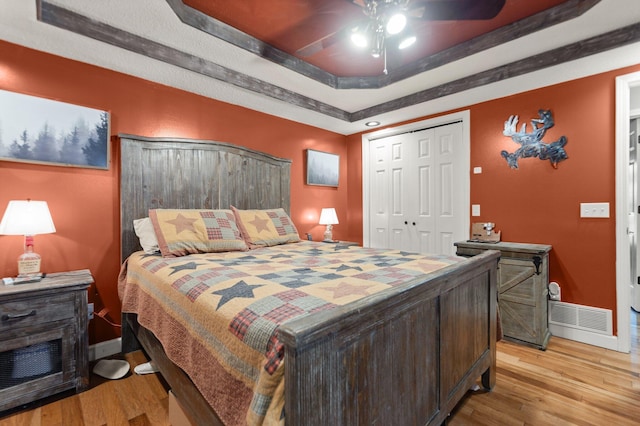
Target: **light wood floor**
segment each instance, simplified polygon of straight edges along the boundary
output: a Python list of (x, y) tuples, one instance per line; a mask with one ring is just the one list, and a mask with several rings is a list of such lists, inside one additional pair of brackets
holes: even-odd
[[(503, 341), (498, 343), (497, 364), (497, 384), (491, 392), (471, 391), (459, 405), (449, 420), (449, 426), (472, 425), (608, 425), (615, 426), (640, 424), (640, 360), (639, 315), (633, 315), (631, 354), (625, 354), (558, 338), (552, 337), (547, 350), (543, 351)], [(90, 390), (37, 407), (26, 409), (10, 415), (0, 416), (0, 425), (169, 425), (167, 390), (155, 374), (140, 376), (134, 374), (120, 380), (96, 383), (96, 377)], [(126, 355), (132, 367), (147, 360), (141, 352)]]
[(602, 425), (619, 426), (640, 424), (640, 315), (634, 313), (631, 334), (632, 347), (629, 355), (552, 336), (546, 352), (506, 342), (498, 343), (496, 387), (490, 392), (470, 392), (456, 409), (449, 422), (449, 426), (470, 425), (548, 425), (552, 426), (567, 425)]

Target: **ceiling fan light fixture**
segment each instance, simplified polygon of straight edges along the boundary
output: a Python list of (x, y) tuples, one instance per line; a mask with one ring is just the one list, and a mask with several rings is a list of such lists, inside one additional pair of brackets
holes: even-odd
[(388, 34), (393, 35), (398, 34), (406, 27), (407, 21), (406, 16), (402, 13), (399, 12), (392, 15), (388, 20), (386, 26), (386, 30)]
[(355, 31), (351, 34), (350, 38), (353, 44), (358, 47), (360, 48), (364, 48), (368, 46), (369, 42), (368, 41), (368, 37), (363, 33), (359, 31)]
[(372, 47), (371, 52), (372, 57), (379, 58), (382, 54), (385, 48), (385, 38), (384, 31), (383, 30), (379, 31), (376, 31), (373, 35), (374, 38)]
[(417, 38), (415, 34), (407, 34), (406, 36), (402, 38), (398, 44), (398, 49), (402, 50), (407, 48), (413, 45), (417, 40)]

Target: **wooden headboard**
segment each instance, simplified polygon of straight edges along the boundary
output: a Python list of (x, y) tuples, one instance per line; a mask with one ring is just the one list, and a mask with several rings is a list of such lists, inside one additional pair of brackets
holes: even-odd
[(227, 209), (232, 205), (241, 209), (283, 208), (290, 214), (290, 172), (291, 160), (279, 158), (242, 147), (220, 142), (174, 138), (152, 138), (123, 134), (119, 134), (120, 144), (121, 166), (120, 173), (121, 255), (123, 261), (133, 252), (141, 249), (133, 228), (133, 220), (148, 216), (148, 209), (165, 208)]

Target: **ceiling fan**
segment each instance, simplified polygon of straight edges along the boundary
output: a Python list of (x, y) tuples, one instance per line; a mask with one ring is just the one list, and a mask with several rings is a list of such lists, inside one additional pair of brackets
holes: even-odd
[(383, 57), (385, 62), (384, 73), (387, 74), (386, 57), (387, 49), (392, 48), (401, 50), (409, 47), (416, 42), (417, 37), (410, 24), (409, 20), (427, 20), (431, 21), (452, 20), (486, 20), (494, 18), (502, 9), (507, 0), (348, 0), (362, 8), (366, 18), (349, 24), (340, 30), (325, 36), (297, 50), (296, 54), (301, 57), (308, 57), (341, 41), (347, 39), (354, 45), (362, 49), (368, 49), (371, 55), (375, 58)]

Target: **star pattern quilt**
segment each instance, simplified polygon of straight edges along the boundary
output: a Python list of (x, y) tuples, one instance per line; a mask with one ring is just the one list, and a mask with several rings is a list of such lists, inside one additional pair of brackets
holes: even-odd
[(303, 241), (247, 251), (199, 254), (170, 258), (136, 252), (123, 265), (119, 281), (119, 294), (122, 301), (122, 312), (137, 313), (139, 323), (154, 333), (163, 345), (168, 357), (186, 372), (225, 424), (283, 424), (283, 384), (284, 348), (278, 337), (279, 326), (288, 320), (335, 308), (396, 286), (420, 279), (426, 274), (463, 260), (456, 256), (425, 255), (400, 251), (364, 248), (343, 244), (331, 244)]

